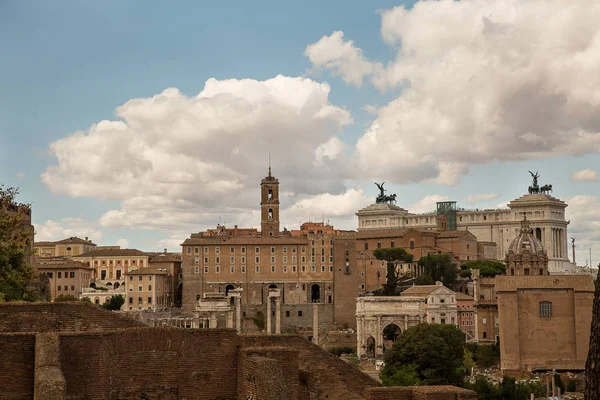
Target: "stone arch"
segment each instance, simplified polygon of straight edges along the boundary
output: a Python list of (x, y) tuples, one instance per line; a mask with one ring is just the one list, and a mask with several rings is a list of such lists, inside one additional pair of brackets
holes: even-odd
[(382, 333), (384, 340), (388, 340), (393, 342), (397, 340), (397, 339), (400, 335), (402, 331), (399, 325), (393, 322), (388, 324), (383, 328), (383, 329)]
[(320, 285), (316, 284), (313, 284), (311, 287), (311, 302), (314, 303), (319, 303), (320, 301)]
[(94, 305), (95, 304), (99, 305), (100, 303), (100, 299), (99, 297), (95, 297), (94, 301)]
[(232, 284), (228, 284), (225, 288), (225, 292), (227, 296), (229, 292), (229, 291), (234, 289), (234, 286)]
[(371, 336), (369, 336), (366, 341), (366, 352), (367, 357), (371, 358), (375, 358), (375, 347), (376, 349), (375, 339)]
[(112, 286), (112, 283), (111, 282), (107, 282), (106, 285), (107, 286)]
[(113, 287), (114, 289), (118, 289), (120, 287), (120, 283), (116, 282), (115, 283)]
[(110, 301), (110, 297), (105, 297), (104, 302), (105, 303), (109, 303)]
[(268, 288), (271, 289), (276, 289), (278, 288), (276, 284), (270, 284)]

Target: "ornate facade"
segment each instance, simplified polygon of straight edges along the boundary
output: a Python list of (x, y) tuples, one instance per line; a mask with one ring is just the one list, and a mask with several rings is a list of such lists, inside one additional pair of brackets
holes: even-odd
[(520, 233), (521, 223), (524, 216), (529, 220), (534, 235), (548, 250), (548, 267), (551, 273), (568, 273), (573, 271), (574, 266), (568, 259), (568, 236), (567, 229), (569, 222), (565, 218), (566, 203), (546, 193), (541, 193), (539, 189), (537, 193), (526, 194), (510, 202), (507, 209), (468, 210), (457, 208), (455, 202), (439, 202), (437, 212), (414, 214), (391, 203), (374, 204), (357, 211), (359, 231), (408, 228), (427, 229), (467, 230), (475, 236), (478, 242), (496, 243), (494, 259), (503, 261), (511, 243)]

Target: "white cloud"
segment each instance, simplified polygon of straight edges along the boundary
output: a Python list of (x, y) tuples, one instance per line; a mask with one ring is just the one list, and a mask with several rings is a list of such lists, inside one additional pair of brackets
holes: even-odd
[(122, 247), (120, 248), (125, 249), (129, 248), (129, 242), (128, 240), (124, 238), (121, 238), (117, 240), (116, 245)]
[(172, 87), (150, 98), (132, 99), (116, 109), (116, 121), (101, 121), (84, 131), (76, 132), (52, 143), (49, 150), (57, 159), (56, 165), (50, 165), (42, 175), (42, 180), (53, 192), (75, 197), (87, 196), (120, 201), (122, 206), (104, 213), (99, 222), (106, 227), (158, 228), (170, 232), (216, 225), (217, 217), (226, 218), (230, 224), (247, 222), (259, 205), (259, 181), (266, 175), (268, 152), (272, 155), (273, 174), (282, 181), (282, 190), (291, 194), (282, 198), (283, 207), (294, 204), (298, 196), (312, 196), (322, 193), (344, 193), (344, 178), (351, 176), (349, 164), (342, 161), (344, 145), (337, 135), (342, 127), (353, 122), (348, 111), (329, 102), (329, 85), (308, 79), (279, 76), (265, 81), (209, 79), (198, 95), (189, 98)]
[(375, 199), (371, 196), (367, 196), (362, 189), (349, 189), (341, 194), (335, 194), (325, 193), (300, 199), (291, 206), (281, 212), (283, 222), (289, 226), (297, 226), (300, 221), (305, 222), (311, 220), (334, 219), (336, 228), (345, 229), (356, 229), (357, 221), (355, 214), (359, 209), (373, 203)]
[(434, 212), (436, 209), (436, 202), (448, 201), (448, 197), (435, 194), (431, 195), (426, 195), (421, 199), (407, 207), (407, 210), (411, 213), (425, 213)]
[(363, 110), (369, 114), (374, 115), (376, 115), (378, 111), (378, 109), (376, 106), (367, 104), (362, 107), (362, 111)]
[(485, 193), (483, 194), (479, 194), (467, 196), (465, 200), (469, 204), (473, 205), (477, 204), (481, 202), (485, 202), (497, 199), (499, 196), (499, 194), (493, 193)]
[(324, 68), (333, 70), (335, 74), (341, 76), (346, 83), (360, 87), (364, 77), (373, 73), (375, 66), (363, 57), (362, 50), (354, 46), (353, 41), (343, 41), (344, 33), (341, 31), (337, 31), (328, 36), (324, 36), (317, 42), (307, 46), (304, 53), (316, 68)]
[(459, 1), (420, 1), (410, 9), (401, 6), (382, 11), (381, 35), (385, 42), (397, 50), (396, 58), (385, 66), (365, 59), (361, 49), (345, 39), (342, 32), (336, 32), (307, 47), (306, 54), (315, 67), (328, 69), (354, 86), (367, 77), (381, 90), (402, 89), (397, 98), (379, 109), (378, 117), (357, 143), (358, 164), (364, 177), (385, 176), (397, 183), (426, 180), (453, 185), (467, 170), (466, 166), (498, 160), (521, 160), (563, 155), (578, 155), (600, 152), (600, 117), (597, 112), (600, 101), (600, 38), (600, 9), (594, 0), (577, 1), (566, 7), (563, 0), (539, 0), (523, 2), (499, 0), (465, 0)]
[(566, 199), (568, 206), (566, 210), (566, 217), (570, 222), (568, 230), (569, 235), (576, 238), (576, 260), (578, 265), (585, 265), (586, 258), (589, 259), (589, 249), (592, 248), (592, 262), (596, 267), (600, 261), (600, 198), (594, 196), (582, 195), (579, 195)]
[(81, 218), (64, 218), (58, 221), (48, 220), (40, 224), (34, 224), (36, 234), (35, 235), (35, 241), (56, 241), (71, 237), (88, 238), (97, 244), (102, 240), (103, 235), (99, 228), (96, 227), (94, 223), (85, 220)]
[(572, 174), (571, 179), (573, 181), (594, 181), (598, 179), (598, 172), (594, 170), (590, 169), (583, 169)]

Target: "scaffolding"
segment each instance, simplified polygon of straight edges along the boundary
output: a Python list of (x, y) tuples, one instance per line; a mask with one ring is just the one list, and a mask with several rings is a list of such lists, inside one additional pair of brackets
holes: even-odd
[(444, 216), (446, 221), (446, 230), (451, 231), (456, 231), (456, 216), (457, 210), (456, 201), (446, 201), (442, 202), (436, 202), (437, 208), (437, 217)]

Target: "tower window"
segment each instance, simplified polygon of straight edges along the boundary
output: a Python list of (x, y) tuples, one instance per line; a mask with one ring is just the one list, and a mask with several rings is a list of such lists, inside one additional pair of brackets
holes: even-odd
[(273, 192), (271, 188), (269, 188), (268, 191), (268, 200), (272, 200), (273, 198)]
[(268, 219), (273, 219), (273, 209), (269, 208), (268, 211), (268, 215), (267, 213)]

